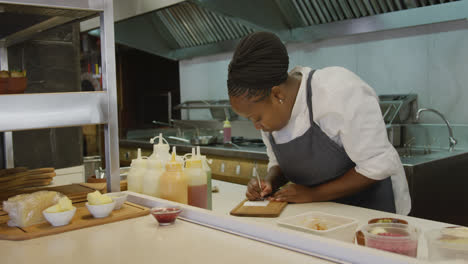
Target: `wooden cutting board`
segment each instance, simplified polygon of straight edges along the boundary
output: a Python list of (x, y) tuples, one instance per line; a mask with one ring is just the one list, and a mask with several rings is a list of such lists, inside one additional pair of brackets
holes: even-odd
[(0, 191), (7, 191), (28, 187), (39, 186), (43, 186), (47, 185), (51, 183), (56, 174), (55, 172), (51, 173), (46, 173), (27, 175), (22, 176), (13, 178), (13, 179), (6, 181), (4, 181), (0, 180)]
[(287, 202), (270, 201), (267, 206), (244, 206), (244, 203), (249, 200), (245, 199), (240, 203), (235, 208), (231, 210), (230, 214), (236, 216), (259, 217), (278, 217), (281, 213), (284, 208), (287, 204)]
[(0, 177), (6, 176), (12, 174), (14, 174), (27, 171), (28, 169), (25, 167), (15, 167), (17, 168), (4, 169), (0, 169)]
[(0, 170), (0, 181), (4, 181), (13, 179), (19, 177), (23, 177), (23, 176), (40, 174), (47, 173), (54, 173), (56, 169), (52, 168), (43, 168), (31, 170), (27, 170), (27, 168), (21, 167), (17, 167), (19, 168), (5, 169)]
[(128, 219), (143, 216), (149, 214), (149, 208), (128, 202), (124, 203), (121, 209), (113, 211), (108, 217), (102, 218), (95, 218), (91, 215), (86, 207), (84, 202), (81, 203), (73, 204), (77, 209), (73, 218), (69, 224), (65, 226), (55, 227), (48, 222), (27, 227), (22, 228), (14, 227), (10, 227), (7, 225), (8, 215), (0, 216), (0, 240), (26, 240), (39, 237), (62, 233), (65, 232), (89, 227)]

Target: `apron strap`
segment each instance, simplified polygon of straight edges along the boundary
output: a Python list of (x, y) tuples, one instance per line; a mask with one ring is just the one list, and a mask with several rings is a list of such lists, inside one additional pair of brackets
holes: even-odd
[[(313, 120), (312, 105), (312, 99), (311, 101), (312, 92), (311, 83), (312, 77), (316, 70), (311, 70), (307, 78), (306, 89), (306, 100), (309, 111), (309, 113), (310, 125), (312, 126), (315, 124)], [(276, 144), (274, 137), (272, 136), (272, 132), (270, 132), (269, 135), (270, 143), (272, 144)]]

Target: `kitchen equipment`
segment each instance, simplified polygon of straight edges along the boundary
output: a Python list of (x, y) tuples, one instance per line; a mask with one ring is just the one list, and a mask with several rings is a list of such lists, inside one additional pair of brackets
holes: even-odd
[(85, 181), (87, 182), (90, 177), (94, 175), (95, 175), (98, 179), (100, 175), (95, 171), (99, 171), (99, 170), (101, 166), (101, 157), (99, 156), (85, 156), (87, 157), (83, 157), (83, 161), (85, 177)]
[(240, 203), (233, 209), (231, 210), (230, 214), (236, 216), (260, 217), (278, 217), (286, 206), (287, 202), (270, 201), (267, 206), (243, 206), (249, 200), (245, 199)]
[(383, 118), (387, 128), (387, 132), (389, 139), (393, 146), (401, 146), (401, 124), (406, 123), (410, 123), (414, 121), (413, 119), (418, 108), (417, 101), (417, 94), (389, 94), (387, 95), (379, 95), (379, 103)]
[(215, 136), (195, 136), (197, 137), (193, 137), (190, 141), (191, 144), (194, 145), (198, 146), (199, 145), (209, 145), (216, 144), (217, 140), (217, 137)]
[(217, 140), (217, 137), (215, 136), (211, 136), (207, 135), (209, 136), (194, 136), (189, 140), (184, 138), (169, 136), (168, 139), (170, 139), (181, 142), (197, 146), (207, 145), (211, 145), (216, 144)]
[[(468, 228), (464, 227), (449, 227), (447, 228), (437, 229), (431, 230), (425, 233), (427, 241), (428, 247), (428, 257), (430, 261), (434, 261), (463, 260), (468, 261)], [(460, 262), (463, 263), (468, 263), (468, 262)]]
[(233, 111), (230, 105), (229, 100), (200, 100), (196, 101), (186, 101), (174, 107), (175, 110), (186, 110), (186, 119), (191, 121), (190, 114), (190, 110), (201, 109), (209, 109), (212, 119), (220, 121), (223, 121), (227, 119), (232, 120), (230, 121), (238, 120), (239, 116)]
[(395, 223), (376, 223), (372, 224), (367, 224), (361, 229), (365, 238), (365, 245), (368, 247), (384, 250), (412, 257), (417, 257), (418, 241), (420, 233), (419, 229), (411, 225)]
[(85, 206), (85, 202), (81, 202), (72, 204), (76, 207), (76, 212), (69, 225), (57, 227), (52, 226), (50, 223), (44, 223), (23, 228), (11, 227), (7, 227), (8, 215), (0, 215), (0, 240), (26, 240), (39, 237), (56, 234), (103, 224), (129, 219), (149, 214), (149, 208), (128, 202), (125, 202), (121, 209), (113, 211), (107, 218), (94, 218), (90, 213)]
[(355, 233), (358, 223), (356, 219), (329, 214), (321, 212), (309, 212), (302, 214), (286, 218), (280, 219), (276, 222), (281, 226), (322, 236), (347, 242), (353, 242)]

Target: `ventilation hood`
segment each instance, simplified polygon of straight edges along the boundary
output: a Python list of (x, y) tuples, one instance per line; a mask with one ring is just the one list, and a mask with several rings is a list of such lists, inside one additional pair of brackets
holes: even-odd
[[(188, 1), (171, 1), (174, 4), (158, 7), (135, 16), (116, 21), (115, 28), (115, 36), (116, 42), (174, 60), (185, 59), (228, 51), (232, 51), (240, 38), (254, 31), (268, 31), (276, 33), (284, 42), (310, 42), (323, 39), (370, 32), (466, 19), (468, 12), (468, 0), (303, 0), (190, 0)], [(144, 0), (132, 1), (136, 5)], [(119, 0), (115, 0), (117, 10)], [(91, 34), (99, 34), (96, 29)]]

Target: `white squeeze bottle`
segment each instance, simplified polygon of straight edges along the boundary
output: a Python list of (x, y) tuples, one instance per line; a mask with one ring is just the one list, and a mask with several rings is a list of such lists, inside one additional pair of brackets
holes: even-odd
[(146, 170), (143, 176), (143, 185), (142, 190), (143, 194), (149, 195), (155, 197), (159, 197), (159, 182), (160, 178), (164, 171), (162, 162), (157, 155), (155, 156), (152, 155), (147, 159)]
[(159, 183), (159, 188), (160, 198), (181, 203), (186, 204), (188, 203), (188, 181), (183, 169), (182, 163), (178, 162), (176, 159), (176, 151), (174, 146), (173, 148), (172, 156), (170, 161), (166, 163), (165, 167), (166, 169), (160, 178)]
[(207, 209), (211, 210), (212, 208), (212, 172), (210, 167), (208, 163), (211, 163), (211, 160), (207, 160), (206, 156), (202, 155), (201, 155), (199, 146), (197, 146), (197, 158), (202, 160), (202, 168), (205, 170), (207, 178)]
[[(153, 153), (150, 157), (150, 158), (156, 156), (162, 161), (163, 165), (171, 159), (171, 154), (169, 153), (170, 149), (170, 147), (167, 141), (162, 135), (160, 132), (159, 136), (153, 137), (150, 141), (151, 144), (153, 144)], [(159, 140), (158, 144), (155, 144), (154, 145), (155, 138), (159, 138)]]
[(189, 159), (187, 159), (185, 164), (186, 166), (184, 171), (187, 176), (188, 180), (188, 204), (194, 206), (206, 209), (208, 208), (207, 199), (208, 198), (207, 191), (207, 176), (206, 172), (203, 168), (202, 164), (202, 160), (195, 155), (195, 150), (196, 149), (192, 148), (192, 157)]
[(141, 150), (142, 149), (138, 148), (138, 154), (137, 159), (133, 159), (131, 163), (131, 167), (129, 171), (127, 179), (128, 183), (128, 190), (133, 192), (142, 193), (143, 181), (143, 176), (146, 170), (146, 160), (142, 159), (141, 154)]

